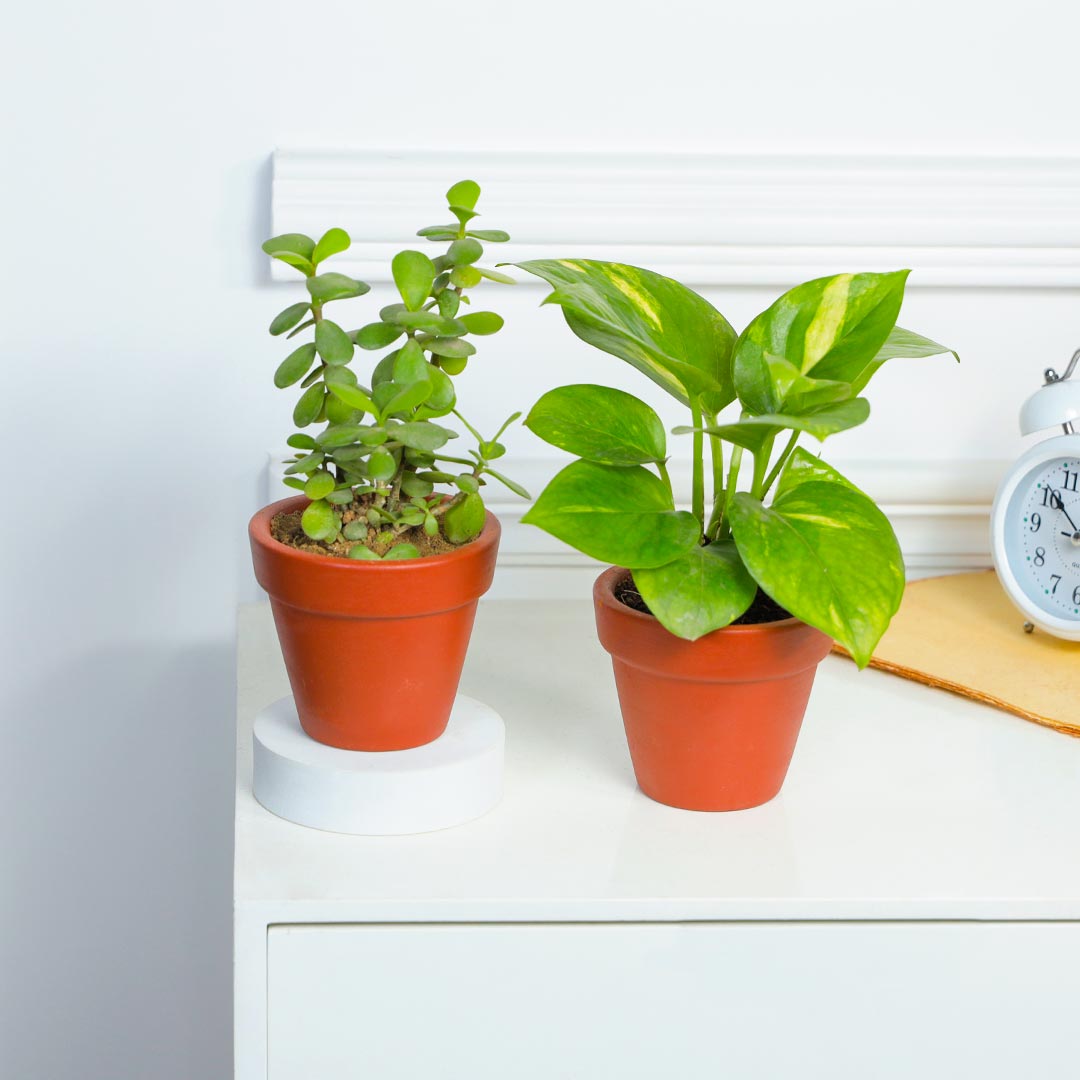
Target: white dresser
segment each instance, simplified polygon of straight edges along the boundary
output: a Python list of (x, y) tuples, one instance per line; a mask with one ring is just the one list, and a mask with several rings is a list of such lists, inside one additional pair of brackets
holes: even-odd
[(498, 709), (507, 726), (507, 788), (502, 805), (481, 820), (442, 833), (392, 838), (361, 838), (311, 831), (272, 817), (251, 796), (250, 728), (255, 711), (289, 692), (267, 606), (241, 612), (236, 830), (236, 1077), (240, 1080), (773, 1080), (902, 1080), (1076, 1076), (1080, 1009), (1080, 742), (973, 703), (831, 658), (822, 665), (784, 792), (766, 807), (734, 814), (694, 814), (657, 805), (635, 789), (607, 656), (596, 642), (588, 602), (490, 600), (482, 603), (461, 689)]

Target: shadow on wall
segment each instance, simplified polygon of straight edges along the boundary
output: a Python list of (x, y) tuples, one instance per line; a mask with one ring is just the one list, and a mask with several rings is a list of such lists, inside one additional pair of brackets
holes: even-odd
[(12, 1077), (183, 1080), (231, 1076), (231, 903), (234, 650), (229, 644), (174, 648), (133, 643), (91, 653), (60, 669), (14, 704), (5, 741), (4, 815), (11, 835), (2, 876), (18, 889), (3, 888), (5, 955), (3, 959), (3, 1074)]

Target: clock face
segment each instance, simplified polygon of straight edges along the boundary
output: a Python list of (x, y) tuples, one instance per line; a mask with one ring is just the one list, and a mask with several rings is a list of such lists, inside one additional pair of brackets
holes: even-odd
[(1010, 500), (1003, 524), (1008, 561), (1016, 582), (1027, 598), (1040, 610), (1058, 618), (1080, 623), (1080, 456), (1049, 458), (1036, 465), (1021, 478)]

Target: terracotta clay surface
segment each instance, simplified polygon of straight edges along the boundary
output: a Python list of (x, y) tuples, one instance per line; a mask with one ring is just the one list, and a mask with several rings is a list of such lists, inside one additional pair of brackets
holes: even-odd
[(831, 649), (831, 638), (795, 619), (723, 628), (691, 643), (669, 633), (653, 616), (634, 611), (615, 598), (614, 587), (628, 571), (612, 567), (599, 576), (593, 589), (599, 641), (611, 655), (624, 724), (637, 780), (643, 792), (659, 802), (686, 809), (712, 811), (745, 809), (768, 801), (779, 792), (787, 772), (818, 665)]
[(311, 737), (333, 747), (369, 751), (403, 750), (426, 744), (441, 736), (448, 722), (473, 625), (478, 599), (491, 585), (500, 535), (499, 521), (489, 512), (482, 535), (452, 553), (426, 558), (385, 562), (355, 561), (302, 552), (273, 540), (269, 525), (276, 514), (304, 508), (308, 501), (301, 496), (269, 505), (255, 514), (248, 527), (256, 578), (270, 596), (278, 636), (302, 726)]

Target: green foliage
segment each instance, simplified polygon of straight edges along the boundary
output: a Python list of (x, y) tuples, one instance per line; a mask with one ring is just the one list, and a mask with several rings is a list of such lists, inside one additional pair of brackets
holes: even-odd
[[(668, 631), (689, 641), (728, 625), (747, 610), (759, 588), (794, 616), (836, 638), (864, 667), (899, 605), (904, 583), (902, 555), (889, 522), (872, 500), (824, 462), (795, 444), (804, 433), (820, 441), (865, 422), (870, 408), (862, 392), (881, 365), (891, 358), (934, 356), (951, 350), (896, 325), (908, 272), (844, 274), (804, 283), (784, 294), (739, 335), (705, 300), (677, 282), (634, 267), (583, 260), (540, 260), (519, 265), (555, 288), (545, 302), (559, 305), (571, 330), (585, 341), (628, 362), (690, 408), (691, 423), (672, 432), (692, 437), (691, 512), (676, 510), (667, 467), (666, 442), (659, 418), (649, 406), (623, 391), (587, 385), (561, 387), (541, 397), (525, 424), (545, 441), (580, 456), (551, 481), (524, 518), (589, 555), (628, 568), (651, 611)], [(721, 421), (719, 412), (738, 398), (739, 416)], [(712, 497), (706, 502), (706, 444), (711, 460)], [(742, 477), (744, 457), (753, 462), (749, 477)]]
[(562, 387), (548, 392), (534, 405), (525, 421), (525, 426), (547, 442), (595, 463), (618, 466), (660, 464), (666, 461), (666, 438), (662, 422), (653, 409), (632, 395), (616, 389), (597, 385), (582, 384)]
[[(479, 534), (486, 520), (482, 491), (489, 477), (527, 499), (525, 489), (488, 465), (506, 452), (498, 438), (521, 414), (516, 412), (491, 439), (485, 439), (457, 412), (454, 379), (478, 351), (468, 337), (492, 335), (503, 327), (503, 318), (491, 311), (458, 312), (470, 299), (465, 290), (487, 280), (512, 281), (504, 274), (473, 265), (483, 256), (485, 242), (501, 243), (510, 237), (500, 230), (466, 230), (476, 213), (480, 187), (470, 179), (455, 184), (446, 194), (453, 224), (422, 229), (418, 235), (449, 245), (435, 260), (417, 250), (400, 251), (392, 260), (391, 272), (402, 302), (389, 304), (357, 330), (344, 330), (343, 319), (328, 317), (326, 305), (368, 294), (370, 286), (344, 273), (323, 269), (323, 262), (348, 250), (352, 241), (344, 230), (332, 227), (317, 241), (301, 234), (282, 234), (263, 243), (265, 253), (303, 274), (310, 299), (290, 305), (273, 318), (269, 330), (273, 336), (311, 333), (311, 339), (295, 348), (278, 364), (273, 380), (278, 388), (301, 387), (292, 415), (296, 428), (321, 428), (289, 435), (288, 444), (296, 453), (287, 461), (285, 483), (311, 499), (301, 518), (306, 536), (327, 544), (350, 540), (350, 559), (396, 561), (420, 556), (416, 546), (396, 539), (414, 527), (433, 537), (441, 531), (451, 543), (464, 543)], [(445, 457), (442, 450), (458, 433), (434, 421), (453, 413), (474, 437), (478, 446), (465, 457)], [(357, 357), (393, 346), (365, 375), (353, 369)], [(366, 545), (369, 525), (376, 527), (388, 548), (381, 555)], [(349, 508), (360, 515), (343, 524), (343, 511)], [(453, 471), (442, 471), (441, 462), (453, 463)]]
[(551, 481), (522, 520), (537, 525), (594, 558), (634, 568), (650, 568), (664, 565), (691, 549), (698, 542), (699, 526), (691, 514), (675, 509), (670, 486), (643, 466), (617, 467), (581, 460), (568, 465)]
[(521, 268), (546, 280), (555, 290), (544, 302), (560, 305), (571, 330), (585, 341), (628, 362), (682, 402), (699, 397), (714, 414), (734, 398), (729, 363), (736, 336), (728, 321), (703, 298), (676, 281), (637, 267), (586, 260), (538, 260), (520, 264)]

